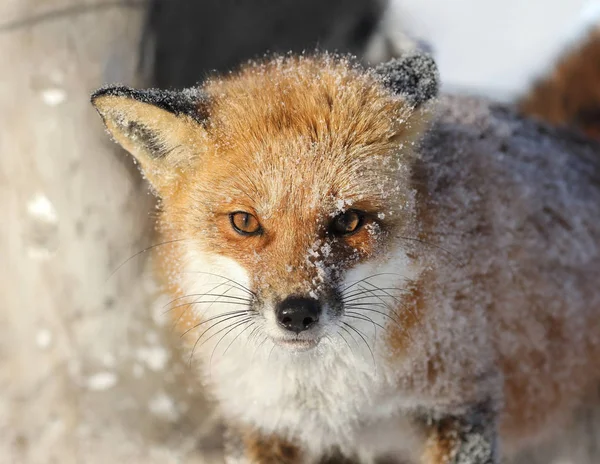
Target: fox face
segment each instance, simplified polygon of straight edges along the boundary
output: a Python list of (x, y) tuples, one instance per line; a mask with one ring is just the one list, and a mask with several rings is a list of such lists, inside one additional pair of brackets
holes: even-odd
[(345, 58), (320, 55), (311, 57), (288, 57), (252, 64), (227, 77), (210, 79), (198, 89), (179, 92), (141, 91), (112, 86), (96, 92), (92, 99), (113, 138), (134, 156), (161, 202), (159, 228), (169, 246), (162, 254), (163, 271), (181, 309), (177, 312), (182, 331), (222, 324), (221, 329), (245, 331), (245, 337), (271, 341), (282, 350), (303, 351), (316, 347), (325, 339), (337, 336), (363, 337), (394, 319), (394, 302), (420, 273), (420, 265), (411, 255), (411, 242), (420, 234), (413, 169), (417, 156), (413, 148), (425, 129), (430, 111), (427, 102), (437, 93), (437, 72), (431, 58), (415, 54), (368, 71)]

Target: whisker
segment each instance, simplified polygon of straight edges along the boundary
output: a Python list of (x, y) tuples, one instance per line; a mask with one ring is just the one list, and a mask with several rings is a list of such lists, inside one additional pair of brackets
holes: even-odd
[(275, 344), (273, 341), (273, 345), (270, 351), (267, 359), (267, 363), (270, 363), (270, 359), (272, 354), (274, 350), (276, 345)]
[[(195, 303), (202, 297), (198, 297), (195, 301), (189, 304), (188, 304), (186, 308), (180, 312), (179, 316), (177, 318), (173, 323), (171, 327), (172, 332), (176, 328), (183, 316), (187, 311), (195, 305)], [(163, 316), (164, 315), (168, 312), (176, 308), (170, 308), (163, 312)]]
[(178, 305), (174, 306), (169, 310), (173, 310), (178, 308), (192, 305), (192, 306), (201, 304), (216, 303), (220, 303), (226, 305), (241, 306), (245, 306), (248, 310), (239, 310), (242, 311), (250, 311), (247, 303), (240, 302), (236, 301), (216, 300), (208, 300), (206, 301), (198, 301), (190, 303), (185, 303)]
[(248, 322), (252, 319), (252, 315), (244, 320), (233, 323), (226, 327), (219, 330), (219, 331), (212, 335), (201, 344), (200, 347), (207, 342), (212, 338), (223, 331), (227, 330), (221, 337), (218, 341), (213, 348), (209, 362), (209, 371), (213, 370), (212, 369), (212, 361), (218, 347), (225, 337), (234, 330), (238, 327)]
[[(353, 307), (353, 309), (362, 309), (360, 310), (375, 312), (384, 316), (388, 318), (396, 324), (411, 341), (413, 340), (411, 335), (410, 333), (404, 325), (398, 320), (391, 317), (390, 315), (380, 311), (371, 308), (359, 307)], [(392, 312), (395, 316), (399, 317), (399, 316), (396, 312), (392, 311)]]
[(371, 318), (365, 315), (355, 312), (348, 312), (348, 311), (345, 313), (346, 317), (352, 318), (369, 322), (385, 331), (385, 327), (380, 324), (376, 322)]
[[(221, 320), (213, 324), (200, 335), (197, 339), (192, 349), (190, 356), (190, 363), (191, 363), (195, 350), (202, 337), (210, 330), (216, 326), (231, 319), (235, 319), (239, 317), (243, 317), (243, 315), (238, 315), (234, 316), (230, 316), (229, 318)], [(216, 332), (211, 335), (201, 343), (199, 347), (203, 345), (215, 336), (231, 327), (244, 321), (250, 320), (252, 318), (251, 316), (241, 321), (236, 321), (229, 324), (223, 328), (220, 329)], [(211, 357), (212, 360), (212, 354)]]
[[(394, 308), (387, 303), (382, 297), (377, 295), (376, 292), (379, 287), (376, 286), (368, 282), (364, 282), (376, 289), (374, 290), (364, 289), (364, 290), (373, 294), (373, 296), (383, 303), (390, 311), (396, 314)], [(385, 292), (387, 296), (393, 298), (402, 308), (408, 310), (416, 319), (416, 315), (409, 307), (402, 305), (402, 302), (397, 298), (390, 294)], [(365, 288), (362, 285), (361, 288)]]
[[(368, 311), (377, 313), (388, 318), (400, 326), (403, 327), (402, 323), (398, 320), (393, 318), (388, 314), (382, 311), (380, 311), (376, 309), (365, 307), (358, 305), (348, 305), (347, 308)], [(397, 313), (392, 311), (393, 314), (399, 317)]]
[(364, 342), (368, 349), (371, 355), (373, 362), (374, 367), (376, 370), (376, 363), (374, 355), (372, 350), (364, 335), (360, 331), (350, 324), (346, 322), (342, 321), (341, 321), (344, 325), (348, 327), (357, 333)]
[[(180, 321), (179, 320), (182, 316), (189, 308), (190, 307), (193, 307), (196, 303), (200, 302), (203, 295), (201, 293), (193, 302), (189, 303), (188, 308), (187, 308), (183, 311), (181, 313), (176, 322)], [(175, 298), (167, 303), (167, 304), (163, 306), (163, 308), (171, 304), (179, 299), (179, 298)], [(175, 309), (174, 307), (168, 309), (163, 312), (163, 315)], [(231, 290), (232, 286), (226, 290), (222, 293), (225, 294)], [(196, 296), (194, 295), (187, 295), (183, 297), (180, 298), (182, 298)], [(207, 308), (208, 311), (212, 305), (212, 304)], [(209, 291), (216, 289), (214, 288)]]
[(340, 292), (344, 292), (356, 285), (363, 282), (368, 280), (369, 279), (385, 275), (394, 275), (398, 276), (403, 277), (401, 274), (395, 273), (391, 273), (387, 272), (389, 273), (379, 273), (371, 275), (359, 280), (352, 283), (340, 289)]
[[(173, 303), (179, 300), (187, 298), (208, 296), (215, 297), (222, 297), (245, 302), (246, 303), (251, 303), (252, 299), (244, 298), (232, 295), (227, 295), (224, 293), (198, 293), (196, 294), (190, 294), (182, 296), (175, 298), (165, 305), (163, 307)], [(199, 303), (216, 302), (214, 301), (196, 301)], [(180, 305), (178, 306), (174, 306), (172, 309), (182, 306)], [(182, 305), (190, 304), (192, 303), (185, 303)], [(220, 300), (216, 300), (217, 303)]]
[(228, 316), (237, 315), (242, 315), (250, 312), (248, 311), (250, 310), (240, 310), (238, 311), (234, 311), (221, 314), (212, 317), (206, 320), (202, 321), (197, 324), (196, 324), (181, 334), (180, 338), (181, 337), (185, 336), (188, 332), (197, 328), (200, 326), (213, 320), (219, 319), (219, 318)]
[[(372, 284), (370, 284), (370, 285), (376, 288), (372, 289), (368, 289), (361, 286), (360, 287), (371, 294), (374, 298), (378, 299), (378, 300), (387, 305), (388, 304), (390, 304), (384, 300), (383, 301), (383, 297), (378, 295), (377, 292), (379, 290), (378, 287), (377, 287)], [(401, 304), (400, 300), (392, 295), (388, 294), (390, 293), (383, 292), (384, 296), (388, 296), (392, 298), (393, 300), (399, 304)]]
[[(385, 307), (394, 313), (394, 309), (385, 301), (384, 301), (382, 297), (378, 296), (375, 290), (367, 289), (361, 286), (358, 286), (362, 289), (367, 293), (370, 293), (372, 297), (373, 297), (379, 300), (384, 306)], [(362, 304), (364, 303), (359, 303)]]
[(108, 277), (106, 281), (110, 280), (121, 268), (133, 259), (140, 255), (160, 246), (182, 241), (191, 240), (183, 238), (181, 239), (177, 239), (166, 241), (156, 244), (147, 247), (131, 256), (119, 265)]
[[(190, 308), (194, 307), (197, 303), (201, 302), (202, 295), (201, 295), (191, 304), (183, 310), (181, 312), (179, 316), (175, 322), (173, 326), (173, 329), (177, 325), (183, 316)], [(210, 305), (204, 310), (205, 314), (213, 305), (220, 298), (216, 298), (218, 299), (214, 301), (210, 303)], [(231, 286), (223, 292), (223, 296), (224, 295), (234, 287), (232, 286)], [(211, 292), (215, 289), (219, 287), (217, 286), (215, 287), (209, 291), (211, 291)], [(225, 286), (226, 283), (221, 284)], [(172, 307), (171, 310), (173, 309)]]
[(350, 351), (354, 356), (354, 352), (346, 338), (345, 338), (341, 332), (336, 333), (342, 338), (350, 350)]
[[(382, 292), (378, 295), (376, 290), (372, 290), (374, 291), (366, 291), (359, 296), (356, 297), (348, 300), (341, 299), (346, 304), (371, 298), (375, 297), (379, 297), (382, 298), (386, 297), (395, 298), (392, 295)], [(409, 293), (407, 292), (401, 291), (403, 292), (401, 293)]]
[(357, 347), (359, 346), (358, 342), (354, 336), (346, 327), (339, 325), (338, 326), (338, 327), (344, 330), (351, 338), (357, 346)]
[[(190, 295), (185, 295), (171, 300), (163, 306), (163, 308), (171, 304), (181, 298), (191, 297), (194, 296), (199, 295), (203, 295), (201, 294), (194, 294)], [(225, 282), (220, 282), (222, 283), (218, 283), (208, 291), (209, 293), (214, 291), (218, 288), (222, 286), (228, 284)], [(233, 288), (232, 286), (229, 288)]]
[(361, 320), (366, 322), (370, 322), (369, 321), (373, 324), (374, 334), (375, 332), (375, 338), (377, 338), (377, 327), (372, 319), (368, 319), (365, 317), (361, 317), (354, 315), (353, 315), (348, 312), (346, 312), (345, 315), (346, 318), (353, 319)]
[(255, 327), (250, 334), (249, 333), (248, 340), (249, 342), (253, 340), (253, 337), (255, 337), (257, 332), (260, 328), (260, 325), (255, 321), (253, 324)]
[[(362, 290), (355, 290), (347, 294), (343, 294), (343, 299), (346, 299), (351, 298), (365, 294), (368, 291)], [(404, 292), (407, 290), (397, 287), (376, 287), (378, 288), (382, 291), (386, 290), (389, 291), (393, 291)]]
[(265, 334), (263, 340), (259, 343), (255, 349), (252, 357), (252, 361), (253, 361), (258, 351), (264, 344), (269, 338), (269, 336)]
[[(373, 301), (378, 295), (369, 294), (371, 295), (359, 298), (343, 301), (344, 306), (355, 304), (359, 304), (368, 303), (374, 305), (385, 307), (388, 307), (388, 303), (385, 303), (378, 300)], [(384, 295), (379, 295), (382, 298), (387, 297)]]
[[(414, 312), (411, 307), (406, 305), (396, 297), (392, 295), (387, 292), (385, 292), (389, 297), (393, 298), (402, 309), (406, 310), (411, 313), (414, 318), (417, 319), (417, 315)], [(373, 287), (377, 290), (379, 288), (368, 282), (366, 282), (367, 284), (372, 286)], [(383, 299), (381, 298), (377, 298), (381, 301), (385, 303)], [(389, 309), (392, 310), (391, 306)]]
[(257, 297), (256, 293), (251, 290), (238, 282), (234, 280), (224, 276), (217, 274), (208, 272), (198, 271), (186, 271), (185, 273), (201, 274), (208, 275), (224, 279), (227, 281), (232, 283), (238, 287), (254, 297)]
[(256, 322), (254, 321), (237, 334), (229, 344), (223, 353), (223, 356), (225, 356), (228, 350), (237, 338), (247, 330), (252, 327), (255, 326), (256, 326)]
[[(223, 298), (231, 298), (229, 297), (231, 296), (226, 294), (233, 289), (234, 287), (230, 285), (220, 296), (216, 298), (216, 300), (210, 303), (208, 307), (204, 308), (203, 313), (207, 313), (212, 307), (216, 302), (224, 303), (228, 303), (230, 302), (226, 300), (224, 301), (220, 299)], [(251, 303), (250, 299), (247, 303), (249, 307)], [(223, 285), (229, 285), (228, 283), (224, 282)], [(198, 303), (202, 303), (201, 299)], [(209, 291), (212, 292), (212, 290)]]

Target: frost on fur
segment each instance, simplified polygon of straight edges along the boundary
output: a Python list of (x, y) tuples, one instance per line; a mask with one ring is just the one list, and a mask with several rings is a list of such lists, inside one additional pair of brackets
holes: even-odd
[[(199, 89), (178, 95), (112, 89), (93, 99), (113, 137), (136, 157), (161, 199), (158, 226), (163, 243), (157, 250), (158, 272), (172, 301), (170, 314), (227, 422), (253, 431), (257, 453), (290, 442), (315, 457), (337, 448), (364, 456), (421, 452), (425, 442), (434, 464), (459, 456), (457, 464), (496, 462), (496, 441), (506, 450), (542, 435), (569, 412), (600, 376), (596, 360), (600, 354), (600, 296), (596, 278), (600, 269), (600, 198), (597, 147), (518, 118), (507, 110), (467, 100), (440, 99), (438, 118), (431, 128), (426, 108), (437, 92), (438, 76), (431, 58), (411, 54), (373, 70), (365, 70), (347, 58), (329, 55), (281, 57), (250, 64), (227, 76), (210, 78)], [(469, 415), (473, 405), (490, 404), (489, 430)], [(415, 441), (400, 450), (401, 436)], [(444, 423), (457, 425), (440, 434)]]

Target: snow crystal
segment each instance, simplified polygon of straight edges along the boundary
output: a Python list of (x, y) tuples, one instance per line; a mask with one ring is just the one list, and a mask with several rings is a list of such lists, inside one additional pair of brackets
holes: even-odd
[(167, 352), (163, 347), (157, 346), (151, 347), (143, 347), (138, 349), (136, 353), (137, 359), (143, 362), (147, 367), (156, 372), (164, 369), (167, 362), (169, 358), (169, 354)]
[(177, 419), (179, 415), (176, 405), (174, 401), (171, 397), (164, 393), (159, 393), (150, 399), (148, 404), (148, 408), (152, 414), (156, 415), (156, 416), (166, 420), (173, 421)]
[(56, 211), (54, 207), (50, 201), (44, 194), (38, 193), (28, 202), (27, 207), (28, 213), (33, 217), (41, 221), (52, 223), (55, 223), (57, 220), (57, 216)]
[(47, 349), (50, 345), (52, 342), (53, 337), (51, 332), (47, 329), (41, 329), (37, 332), (36, 337), (36, 345), (41, 349)]
[(65, 90), (61, 88), (55, 87), (51, 87), (45, 89), (41, 91), (41, 95), (43, 102), (49, 106), (56, 106), (62, 103), (66, 100), (67, 95)]
[(116, 374), (112, 372), (106, 371), (102, 371), (104, 372), (99, 372), (87, 378), (86, 383), (87, 388), (92, 391), (102, 391), (107, 390), (115, 386), (118, 382), (118, 378)]
[(28, 244), (28, 256), (33, 259), (47, 259), (53, 256), (59, 244), (58, 229), (58, 217), (55, 209), (48, 197), (41, 193), (37, 193), (27, 204), (26, 207), (29, 221), (27, 222), (28, 227), (25, 233)]

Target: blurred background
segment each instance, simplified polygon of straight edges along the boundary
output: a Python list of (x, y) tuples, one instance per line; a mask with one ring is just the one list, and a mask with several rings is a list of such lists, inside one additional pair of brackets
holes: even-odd
[[(1, 0), (0, 5), (0, 274), (0, 463), (221, 463), (221, 427), (188, 367), (186, 353), (181, 353), (151, 276), (150, 259), (145, 251), (153, 242), (153, 200), (131, 159), (110, 142), (89, 102), (89, 93), (106, 83), (169, 88), (194, 85), (215, 70), (224, 72), (265, 53), (321, 49), (353, 53), (372, 65), (414, 48), (428, 49), (439, 63), (444, 91), (470, 94), (516, 106), (525, 114), (600, 136), (600, 0), (165, 0)], [(520, 458), (521, 463), (584, 464), (600, 463), (600, 413), (591, 407), (581, 412), (578, 422), (557, 441)]]

